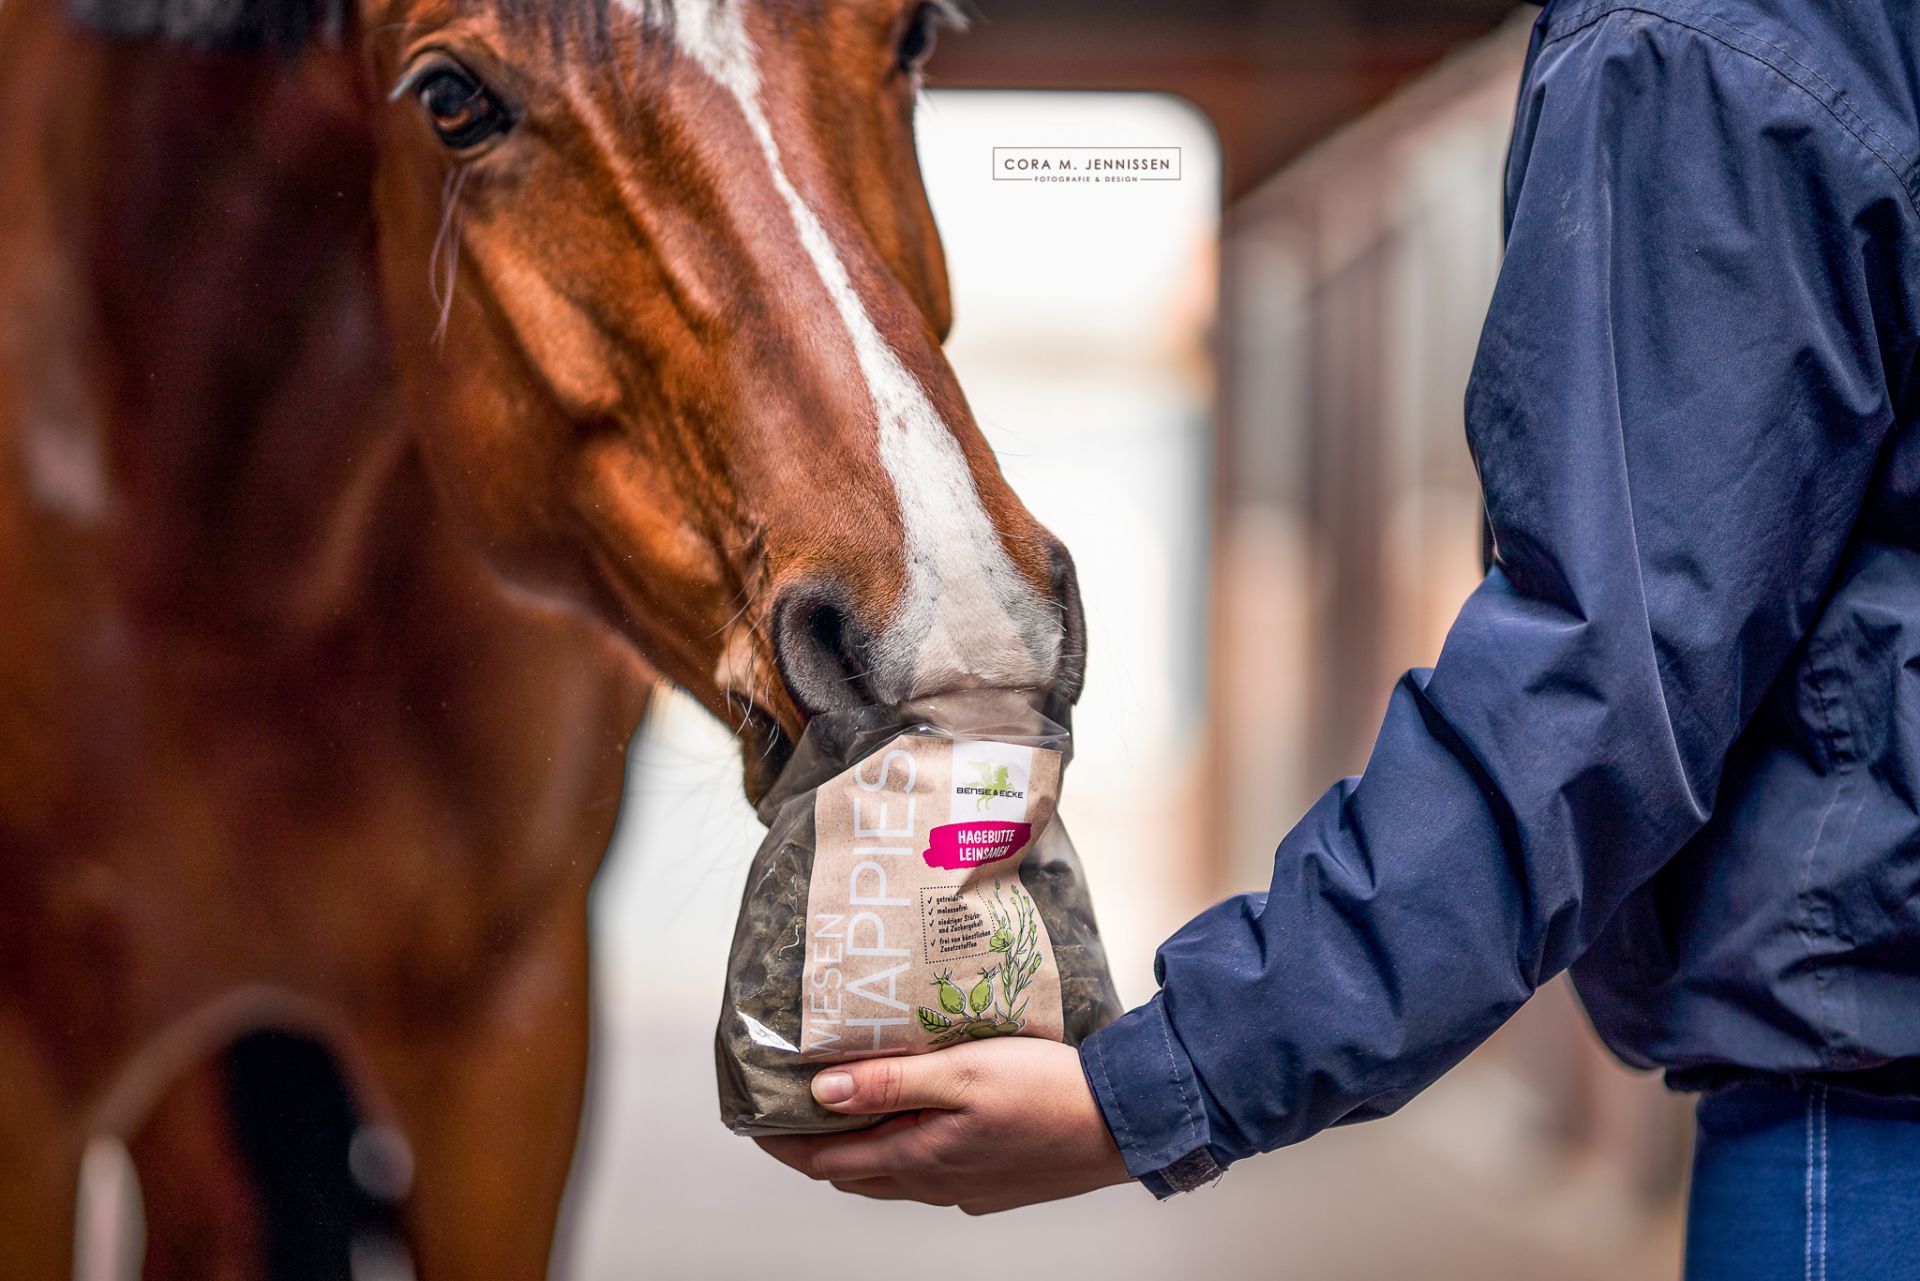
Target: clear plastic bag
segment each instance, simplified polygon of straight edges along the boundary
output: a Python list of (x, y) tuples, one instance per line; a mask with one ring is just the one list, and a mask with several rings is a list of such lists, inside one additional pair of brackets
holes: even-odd
[(966, 1041), (1009, 1035), (1041, 1036), (1075, 1045), (1118, 1015), (1119, 1007), (1077, 856), (1056, 814), (1060, 777), (1071, 752), (1066, 705), (1028, 694), (953, 695), (891, 709), (869, 708), (815, 717), (759, 812), (770, 828), (751, 865), (730, 956), (716, 1049), (722, 1120), (739, 1134), (817, 1133), (862, 1128), (883, 1118), (843, 1116), (816, 1106), (808, 1085), (820, 1066), (858, 1058), (935, 1051)]

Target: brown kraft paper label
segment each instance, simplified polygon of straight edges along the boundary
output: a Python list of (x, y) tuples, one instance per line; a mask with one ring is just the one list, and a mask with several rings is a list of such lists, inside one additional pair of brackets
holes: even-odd
[(815, 860), (811, 871), (802, 1002), (801, 1053), (816, 1062), (921, 1052), (968, 1040), (1015, 1034), (1062, 1040), (1064, 1033), (1060, 981), (1048, 933), (1018, 875), (1021, 862), (1055, 813), (1061, 769), (1059, 752), (998, 742), (906, 734), (817, 790)]

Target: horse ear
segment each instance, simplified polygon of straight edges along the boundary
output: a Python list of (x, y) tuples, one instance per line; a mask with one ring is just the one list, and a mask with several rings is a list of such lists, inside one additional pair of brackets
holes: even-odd
[(292, 52), (314, 38), (337, 39), (343, 23), (345, 0), (69, 0), (76, 19), (104, 35), (117, 38), (164, 38), (204, 48), (242, 51), (268, 49)]

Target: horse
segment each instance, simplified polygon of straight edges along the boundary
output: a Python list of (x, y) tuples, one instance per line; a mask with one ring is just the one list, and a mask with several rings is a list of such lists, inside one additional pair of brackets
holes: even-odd
[(582, 1117), (589, 1039), (588, 892), (619, 815), (626, 747), (657, 684), (675, 683), (738, 732), (748, 798), (763, 794), (811, 716), (975, 687), (1078, 693), (1085, 637), (1071, 558), (1007, 486), (941, 350), (952, 320), (948, 278), (914, 150), (913, 114), (926, 60), (952, 10), (933, 0), (0, 0), (0, 1084), (0, 1278), (70, 1277), (83, 1166), (124, 1144), (145, 1201), (145, 1277), (537, 1278), (546, 1274)]

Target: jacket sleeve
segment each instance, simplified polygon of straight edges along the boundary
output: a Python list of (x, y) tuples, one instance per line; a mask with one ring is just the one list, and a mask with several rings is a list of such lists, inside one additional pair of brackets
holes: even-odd
[(1849, 128), (1772, 66), (1699, 30), (1634, 11), (1605, 17), (1537, 45), (1521, 102), (1509, 175), (1509, 245), (1470, 381), (1465, 412), (1493, 536), (1494, 566), (1457, 616), (1437, 664), (1398, 683), (1364, 774), (1334, 786), (1280, 843), (1269, 890), (1224, 901), (1180, 930), (1157, 955), (1159, 994), (1084, 1045), (1086, 1074), (1131, 1172), (1162, 1196), (1209, 1180), (1233, 1160), (1300, 1140), (1334, 1123), (1388, 1114), (1456, 1063), (1589, 945), (1615, 908), (1706, 823), (1729, 748), (1821, 608), (1893, 421), (1889, 364), (1912, 356), (1880, 256), (1914, 213), (1903, 186)]

